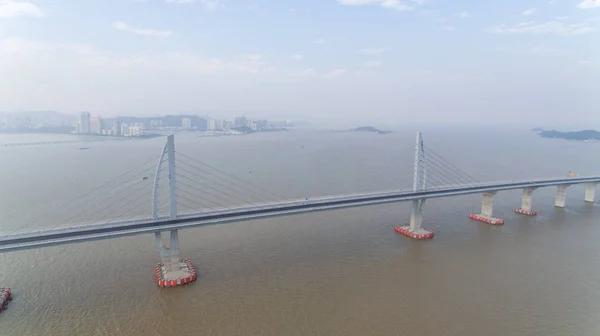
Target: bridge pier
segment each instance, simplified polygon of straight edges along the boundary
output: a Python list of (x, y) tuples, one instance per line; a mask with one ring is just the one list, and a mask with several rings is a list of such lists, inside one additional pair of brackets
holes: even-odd
[(590, 203), (594, 203), (595, 199), (596, 187), (596, 183), (588, 183), (590, 184), (586, 184), (585, 199), (585, 201)]
[(420, 200), (414, 200), (412, 204), (412, 208), (409, 225), (399, 226), (401, 225), (395, 226), (395, 231), (404, 235), (411, 238), (421, 240), (430, 239), (434, 237), (434, 232), (430, 230), (426, 229), (422, 227), (423, 215), (423, 206), (425, 202), (425, 198)]
[[(161, 287), (173, 287), (189, 283), (196, 280), (197, 275), (190, 259), (180, 259), (179, 254), (179, 248), (178, 229), (170, 230), (170, 246), (168, 247), (164, 244), (161, 232), (155, 232), (155, 239), (157, 247), (160, 253), (161, 261), (155, 267), (155, 275), (157, 284)], [(153, 214), (153, 219), (158, 220), (158, 195), (161, 166), (165, 155), (168, 155), (169, 204), (170, 218), (174, 220), (177, 216), (176, 183), (175, 158), (174, 135), (167, 136), (167, 142), (159, 159), (155, 174), (152, 204)]]
[(557, 193), (555, 203), (555, 207), (564, 208), (565, 208), (566, 202), (566, 191), (569, 186), (570, 185), (560, 185), (558, 186), (557, 187)]
[(522, 203), (521, 208), (514, 209), (516, 210), (514, 211), (518, 213), (524, 215), (533, 216), (537, 215), (537, 212), (532, 210), (532, 194), (535, 189), (536, 188), (525, 188), (523, 190)]
[(493, 197), (497, 192), (484, 192), (483, 195), (481, 213), (470, 213), (469, 218), (489, 224), (496, 225), (504, 225), (504, 219), (500, 218), (493, 217)]

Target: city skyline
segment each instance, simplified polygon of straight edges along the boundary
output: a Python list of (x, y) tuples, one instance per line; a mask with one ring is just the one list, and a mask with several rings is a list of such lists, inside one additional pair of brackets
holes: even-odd
[(34, 132), (39, 131), (43, 133), (64, 133), (98, 135), (115, 136), (144, 136), (154, 134), (158, 131), (193, 131), (224, 132), (232, 134), (259, 131), (282, 130), (274, 124), (269, 123), (266, 119), (247, 118), (244, 114), (232, 118), (218, 119), (195, 115), (187, 114), (155, 116), (121, 116), (108, 118), (85, 111), (80, 112), (77, 116), (64, 114), (54, 111), (27, 111), (20, 113), (0, 113), (0, 132)]
[[(1, 0), (0, 10), (0, 111), (53, 109), (73, 113), (86, 109), (108, 117), (127, 114), (157, 114), (163, 111), (214, 111), (216, 119), (242, 110), (263, 111), (261, 117), (272, 120), (312, 120), (323, 123), (343, 119), (358, 125), (373, 119), (388, 124), (434, 122), (443, 123), (493, 123), (504, 122), (538, 124), (541, 120), (558, 125), (599, 125), (600, 98), (594, 91), (600, 83), (600, 50), (594, 47), (600, 21), (600, 0), (548, 0), (504, 1), (501, 6), (490, 2), (445, 3), (433, 0), (371, 0), (281, 1), (276, 3), (260, 0), (245, 3), (223, 0), (129, 0), (99, 3), (85, 0), (74, 3), (66, 0)], [(96, 12), (94, 21), (82, 19), (91, 11)]]

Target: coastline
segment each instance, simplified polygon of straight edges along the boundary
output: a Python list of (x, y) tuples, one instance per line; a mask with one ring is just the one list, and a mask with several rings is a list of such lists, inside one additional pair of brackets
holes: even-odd
[(555, 130), (545, 130), (538, 128), (533, 129), (534, 134), (542, 138), (549, 139), (557, 139), (570, 141), (587, 142), (600, 142), (600, 132), (593, 130), (587, 130), (568, 132), (563, 132)]

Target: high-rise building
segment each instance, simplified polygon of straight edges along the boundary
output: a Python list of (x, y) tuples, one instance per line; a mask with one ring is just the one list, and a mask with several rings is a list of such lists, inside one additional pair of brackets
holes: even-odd
[(117, 136), (121, 136), (122, 134), (122, 128), (121, 126), (122, 124), (120, 120), (114, 120), (112, 128), (112, 134), (110, 135)]
[(150, 127), (154, 129), (161, 127), (163, 123), (162, 124), (162, 120), (158, 119), (154, 119), (150, 121)]
[(215, 130), (218, 131), (222, 131), (223, 129), (223, 120), (215, 120)]
[(255, 131), (256, 129), (257, 131), (257, 125), (256, 121), (252, 120), (248, 120), (247, 125), (250, 129)]
[(268, 127), (268, 123), (267, 120), (257, 120), (256, 123), (256, 127), (259, 131), (260, 130), (264, 129)]
[(215, 131), (216, 129), (216, 120), (212, 119), (211, 118), (208, 122), (208, 131)]
[(91, 118), (90, 121), (90, 125), (89, 127), (90, 129), (89, 133), (92, 134), (102, 134), (103, 125), (103, 121), (101, 118), (97, 117), (98, 118)]
[(79, 133), (85, 134), (89, 134), (90, 132), (90, 113), (88, 112), (82, 112), (80, 113), (79, 124)]
[(239, 128), (248, 126), (248, 121), (246, 117), (244, 116), (240, 117), (235, 118), (234, 128)]
[(192, 123), (191, 118), (182, 118), (182, 128), (185, 130), (191, 129), (192, 125)]
[(143, 130), (142, 126), (138, 126), (140, 125), (136, 126), (130, 126), (129, 129), (129, 136), (139, 136), (143, 135)]

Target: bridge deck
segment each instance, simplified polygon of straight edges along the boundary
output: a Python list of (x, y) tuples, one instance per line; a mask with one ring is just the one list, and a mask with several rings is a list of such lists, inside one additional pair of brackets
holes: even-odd
[(600, 175), (589, 177), (575, 177), (489, 183), (472, 185), (457, 186), (425, 190), (416, 192), (404, 190), (313, 198), (308, 201), (302, 200), (246, 206), (233, 209), (225, 209), (200, 213), (191, 213), (183, 214), (175, 219), (163, 218), (156, 220), (149, 218), (143, 218), (126, 221), (92, 224), (81, 226), (33, 231), (33, 232), (9, 234), (0, 236), (0, 252), (5, 252), (95, 240), (108, 239), (167, 230), (220, 224), (255, 219), (284, 216), (304, 213), (370, 205), (473, 194), (485, 192), (502, 191), (508, 190), (588, 183), (600, 183)]

